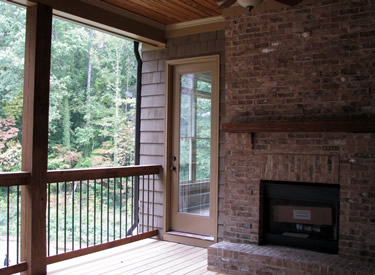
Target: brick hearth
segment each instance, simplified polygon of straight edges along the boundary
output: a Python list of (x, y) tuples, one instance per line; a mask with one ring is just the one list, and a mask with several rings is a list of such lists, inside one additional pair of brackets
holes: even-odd
[(355, 261), (348, 261), (336, 255), (331, 255), (303, 250), (276, 246), (262, 246), (247, 244), (237, 244), (226, 242), (222, 242), (212, 246), (208, 250), (208, 264), (211, 271), (217, 271), (226, 272), (230, 274), (286, 274), (295, 275), (318, 274), (322, 275), (335, 274), (353, 274), (357, 275), (374, 274), (375, 268), (375, 264), (366, 264)]

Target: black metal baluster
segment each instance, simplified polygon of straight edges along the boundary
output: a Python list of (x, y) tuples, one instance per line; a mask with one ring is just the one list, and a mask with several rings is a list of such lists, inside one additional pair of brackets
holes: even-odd
[(102, 239), (103, 235), (103, 179), (101, 179), (101, 210), (100, 208), (101, 214), (101, 244), (103, 241), (103, 237)]
[(19, 189), (19, 185), (17, 185), (17, 234), (16, 239), (17, 237), (16, 244), (17, 242), (16, 260), (17, 265), (19, 262), (19, 214), (20, 216), (19, 207), (19, 195), (20, 197)]
[(67, 198), (67, 194), (66, 181), (64, 184), (64, 194), (65, 192), (64, 197), (64, 254), (66, 251), (66, 238), (67, 224), (66, 220), (67, 214), (66, 202)]
[(120, 231), (120, 235), (119, 237), (121, 240), (122, 236), (122, 182), (123, 184), (122, 180), (122, 176), (120, 179), (120, 212), (119, 210), (120, 214), (119, 221), (120, 223), (119, 227)]
[[(130, 222), (131, 221), (130, 227), (133, 228), (134, 223), (135, 224), (134, 207), (134, 176), (132, 176), (131, 179), (131, 201), (130, 199), (131, 205), (130, 209), (131, 213), (130, 218), (131, 218)], [(133, 235), (133, 231), (131, 231), (132, 234), (130, 235)]]
[(152, 229), (155, 229), (154, 224), (155, 215), (154, 217), (155, 200), (155, 173), (153, 176), (153, 189), (152, 187), (153, 192), (152, 195), (153, 193), (153, 198), (152, 203), (153, 201), (152, 208)]
[(87, 189), (86, 187), (87, 195), (87, 233), (86, 231), (87, 235), (87, 245), (86, 245), (88, 248), (89, 244), (89, 180), (87, 180)]
[(147, 186), (147, 231), (149, 231), (149, 220), (150, 212), (149, 214), (150, 210), (150, 175), (148, 175)]
[(136, 193), (139, 193), (139, 189), (138, 187), (138, 191), (135, 190), (135, 186), (137, 186), (139, 187), (139, 184), (137, 184), (136, 183), (134, 187), (134, 180), (135, 180), (139, 183), (139, 176), (137, 176), (138, 178), (136, 179), (134, 175), (132, 178), (132, 211), (133, 223), (137, 224), (136, 225), (136, 232), (138, 236), (139, 230), (139, 224), (138, 215), (136, 215), (136, 211), (139, 211), (139, 208), (135, 209), (136, 198), (135, 197)]
[[(131, 216), (131, 225), (129, 226), (133, 227), (133, 224), (135, 224), (134, 207), (134, 176), (132, 176), (131, 179), (131, 205), (130, 209), (131, 213), (130, 218)], [(137, 228), (139, 227), (137, 226), (136, 226)]]
[(57, 182), (57, 189), (56, 194), (57, 192), (56, 199), (56, 256), (58, 253), (58, 230), (59, 232), (58, 226), (58, 222), (59, 218), (58, 217), (59, 201), (59, 182)]
[(143, 210), (142, 219), (142, 233), (144, 233), (144, 220), (145, 210), (144, 205), (145, 203), (144, 196), (145, 198), (144, 185), (145, 187), (144, 182), (144, 178), (145, 178), (143, 174), (142, 179), (142, 212)]
[(7, 237), (6, 254), (6, 266), (9, 266), (9, 232), (9, 216), (10, 195), (10, 188), (8, 185), (7, 190)]
[(95, 178), (94, 185), (94, 245), (96, 245), (96, 189), (97, 183), (96, 185), (96, 180)]
[(107, 181), (108, 185), (107, 183), (107, 242), (109, 242), (109, 195), (110, 191), (109, 188), (110, 184), (110, 180), (108, 177)]
[(115, 217), (116, 213), (116, 186), (117, 178), (114, 178), (114, 182), (113, 180), (114, 185), (114, 189), (113, 196), (114, 200), (113, 207), (113, 240), (115, 240), (116, 234), (115, 232), (116, 224), (115, 225), (116, 219)]
[(125, 192), (126, 199), (125, 214), (125, 237), (129, 236), (128, 235), (128, 188), (129, 190), (128, 185), (128, 177), (126, 177), (126, 181)]
[(74, 251), (74, 235), (75, 231), (74, 224), (75, 223), (74, 216), (75, 210), (74, 206), (75, 202), (74, 204), (75, 192), (75, 184), (76, 183), (72, 182), (72, 189), (73, 187), (72, 194), (72, 251)]
[(51, 183), (49, 183), (47, 184), (48, 190), (48, 214), (47, 212), (48, 218), (48, 234), (47, 239), (48, 237), (47, 243), (48, 241), (47, 246), (48, 246), (47, 248), (48, 256), (50, 256), (50, 189)]
[(81, 250), (82, 246), (82, 181), (80, 181), (80, 208), (79, 206), (80, 210), (80, 220), (79, 224), (80, 228), (79, 239), (79, 244)]

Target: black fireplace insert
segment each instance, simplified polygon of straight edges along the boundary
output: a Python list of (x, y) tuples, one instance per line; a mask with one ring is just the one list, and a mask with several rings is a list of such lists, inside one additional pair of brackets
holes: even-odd
[(339, 218), (339, 185), (331, 184), (325, 184), (293, 182), (265, 181), (261, 181), (261, 185), (263, 197), (261, 218), (262, 222), (261, 235), (261, 244), (271, 244), (287, 246), (334, 254), (338, 254)]

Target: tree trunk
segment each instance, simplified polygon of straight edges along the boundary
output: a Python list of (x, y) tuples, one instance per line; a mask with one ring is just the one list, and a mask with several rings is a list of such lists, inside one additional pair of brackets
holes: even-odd
[(115, 84), (115, 107), (114, 128), (114, 154), (113, 161), (115, 165), (118, 165), (118, 145), (119, 125), (119, 110), (121, 97), (120, 96), (120, 49), (122, 49), (122, 44), (120, 47), (116, 47), (116, 58), (115, 73), (116, 77)]
[(70, 133), (70, 114), (69, 101), (67, 96), (64, 96), (63, 101), (63, 146), (68, 149), (70, 149), (70, 138), (71, 140)]
[[(91, 123), (91, 116), (92, 116), (91, 112), (92, 106), (91, 91), (91, 87), (92, 67), (92, 62), (93, 46), (91, 41), (92, 41), (94, 36), (94, 32), (90, 30), (90, 36), (92, 39), (90, 40), (89, 47), (88, 65), (87, 70), (87, 78), (86, 99), (86, 127), (90, 127)], [(94, 141), (92, 139), (91, 150), (89, 147), (90, 143), (85, 146), (84, 155), (86, 155), (87, 156), (89, 152), (93, 150), (94, 145)]]

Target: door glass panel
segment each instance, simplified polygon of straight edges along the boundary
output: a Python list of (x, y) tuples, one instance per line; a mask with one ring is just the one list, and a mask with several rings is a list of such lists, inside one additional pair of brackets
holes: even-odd
[(210, 171), (211, 135), (211, 71), (206, 73), (188, 74), (181, 75), (180, 84), (181, 82), (180, 93), (180, 121), (179, 172), (179, 212), (194, 214), (205, 216), (209, 216)]

